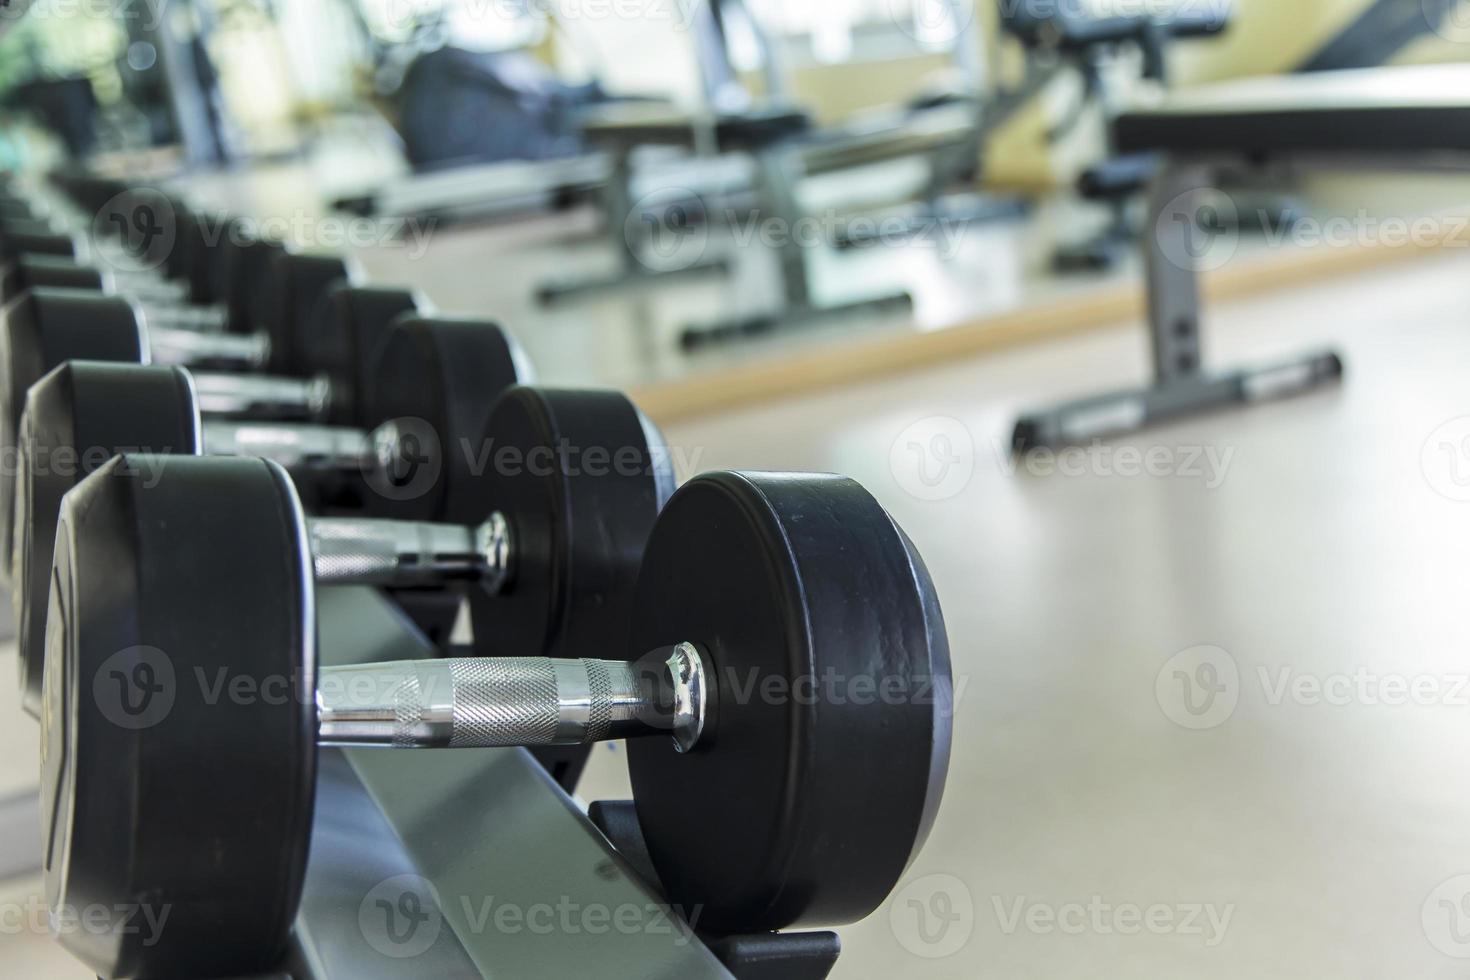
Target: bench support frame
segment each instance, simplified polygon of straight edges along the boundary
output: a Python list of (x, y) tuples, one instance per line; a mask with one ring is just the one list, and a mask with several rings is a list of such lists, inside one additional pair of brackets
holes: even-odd
[(1148, 320), (1155, 379), (1149, 386), (1083, 398), (1026, 414), (1016, 423), (1012, 447), (1018, 452), (1082, 443), (1140, 430), (1147, 426), (1206, 411), (1300, 394), (1342, 378), (1342, 359), (1332, 351), (1314, 351), (1281, 362), (1214, 373), (1204, 371), (1199, 274), (1207, 264), (1214, 230), (1207, 199), (1224, 167), (1215, 161), (1175, 160), (1165, 164), (1152, 186), (1144, 240), (1148, 305)]

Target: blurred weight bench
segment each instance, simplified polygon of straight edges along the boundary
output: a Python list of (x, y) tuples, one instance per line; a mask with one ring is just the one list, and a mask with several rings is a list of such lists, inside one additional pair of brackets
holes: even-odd
[[(1096, 15), (1053, 3), (1023, 2), (1001, 4), (1001, 26), (1030, 52), (1048, 55), (1075, 70), (1081, 84), (1081, 96), (1047, 136), (1053, 144), (1074, 131), (1095, 104), (1109, 121), (1119, 110), (1106, 71), (1122, 50), (1135, 50), (1139, 56), (1138, 76), (1161, 87), (1169, 84), (1168, 48), (1173, 42), (1217, 38), (1229, 29), (1233, 8), (1227, 1), (1197, 7), (1186, 2), (1173, 11), (1152, 10), (1131, 15)], [(1075, 185), (1080, 198), (1107, 206), (1111, 215), (1108, 225), (1093, 237), (1060, 247), (1052, 263), (1058, 272), (1101, 271), (1113, 267), (1137, 236), (1129, 206), (1149, 186), (1161, 161), (1155, 153), (1120, 153), (1110, 138), (1103, 159), (1084, 170)]]
[(1209, 198), (1222, 176), (1266, 165), (1284, 164), (1295, 170), (1328, 169), (1409, 170), (1470, 169), (1470, 68), (1452, 66), (1369, 69), (1260, 79), (1197, 88), (1167, 97), (1156, 106), (1124, 113), (1114, 123), (1114, 138), (1121, 153), (1161, 153), (1166, 159), (1152, 186), (1145, 246), (1149, 324), (1155, 379), (1149, 387), (1090, 397), (1028, 414), (1017, 423), (1013, 439), (1016, 451), (1087, 441), (1198, 412), (1305, 392), (1341, 378), (1342, 362), (1334, 352), (1315, 352), (1272, 365), (1212, 373), (1203, 369), (1198, 279), (1218, 227)]

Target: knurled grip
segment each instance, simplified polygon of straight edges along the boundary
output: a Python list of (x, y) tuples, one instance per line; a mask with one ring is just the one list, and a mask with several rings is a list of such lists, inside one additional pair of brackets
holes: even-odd
[(677, 696), (669, 706), (662, 703), (657, 669), (652, 676), (630, 662), (587, 659), (490, 657), (435, 659), (326, 668), (318, 688), (319, 730), (323, 745), (369, 745), (400, 748), (460, 748), (571, 745), (660, 732), (671, 733), (677, 723)]
[(343, 582), (366, 583), (391, 580), (400, 563), (399, 541), (395, 536), (383, 532), (389, 529), (362, 522), (344, 521), (328, 521), (312, 523), (310, 536), (315, 577), (321, 583), (339, 583)]
[(454, 689), (451, 747), (513, 745), (555, 745), (559, 733), (562, 709), (556, 668), (552, 661), (542, 658), (483, 658), (454, 660), (450, 666)]

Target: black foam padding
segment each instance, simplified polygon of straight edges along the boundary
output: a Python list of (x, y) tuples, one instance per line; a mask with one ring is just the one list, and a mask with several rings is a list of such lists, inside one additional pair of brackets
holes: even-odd
[(477, 485), (489, 447), (482, 444), (490, 414), (498, 398), (511, 386), (532, 380), (523, 372), (524, 357), (514, 339), (497, 325), (486, 321), (444, 319), (410, 315), (399, 319), (389, 332), (378, 360), (376, 376), (370, 387), (364, 423), (370, 430), (392, 420), (405, 436), (420, 444), (406, 449), (418, 458), (396, 484), (387, 484), (387, 474), (376, 474), (377, 493), (371, 502), (374, 513), (405, 520), (484, 520), (485, 492)]
[[(148, 362), (145, 333), (132, 306), (125, 300), (84, 291), (37, 288), (21, 295), (0, 310), (0, 457), (11, 464), (16, 460), (17, 428), (31, 386), (64, 361), (79, 359), (139, 364)], [(14, 481), (0, 479), (0, 556), (12, 555), (14, 514)], [(9, 575), (9, 560), (0, 564)]]
[(479, 493), (457, 496), (466, 509), (445, 514), (446, 521), (475, 524), (499, 510), (510, 524), (512, 556), (509, 587), (499, 595), (472, 586), (469, 598), (476, 643), (482, 654), (542, 655), (558, 657), (597, 657), (612, 637), (624, 637), (630, 627), (633, 590), (647, 537), (674, 483), (662, 437), (623, 394), (611, 391), (576, 391), (519, 386), (509, 390), (495, 405), (483, 439), (475, 445), (480, 476), (465, 488)]
[(928, 835), (942, 792), (949, 757), (952, 692), (947, 639), (932, 581), (905, 535), (864, 488), (836, 476), (717, 473), (692, 479), (671, 498), (652, 533), (639, 576), (628, 657), (662, 660), (671, 646), (688, 641), (703, 650), (715, 691), (701, 742), (684, 755), (666, 738), (630, 740), (629, 760), (640, 827), (667, 897), (676, 907), (701, 910), (698, 929), (711, 934), (739, 934), (858, 921), (881, 906)]
[(1194, 87), (1167, 98), (1158, 107), (1122, 113), (1113, 123), (1116, 150), (1124, 154), (1159, 151), (1182, 155), (1226, 154), (1233, 159), (1292, 153), (1367, 157), (1376, 156), (1413, 163), (1424, 154), (1470, 152), (1470, 68), (1435, 66), (1431, 68), (1393, 67), (1282, 76)]
[(208, 977), (249, 975), (270, 968), (283, 952), (300, 898), (311, 829), (316, 759), (314, 613), (304, 523), (284, 472), (260, 460), (124, 455), (96, 472), (66, 499), (52, 584), (43, 719), (42, 792), (45, 890), (51, 909), (147, 909), (168, 916), (163, 931), (89, 928), (64, 931), (60, 942), (89, 968), (105, 977)]
[(199, 417), (188, 375), (180, 368), (71, 360), (52, 371), (30, 390), (18, 437), (19, 462), (15, 480), (16, 504), (13, 601), (15, 608), (23, 706), (34, 715), (40, 711), (45, 643), (45, 620), (56, 533), (63, 495), (123, 450), (153, 454), (198, 454), (201, 450)]

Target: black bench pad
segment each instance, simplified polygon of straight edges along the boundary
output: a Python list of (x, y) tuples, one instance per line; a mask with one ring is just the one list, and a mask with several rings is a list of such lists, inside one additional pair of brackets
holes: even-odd
[(1438, 153), (1470, 153), (1470, 66), (1449, 65), (1380, 68), (1251, 79), (1176, 91), (1154, 106), (1129, 110), (1113, 122), (1117, 150), (1123, 154), (1162, 152), (1177, 156), (1216, 154), (1262, 156), (1304, 154), (1414, 157)]

